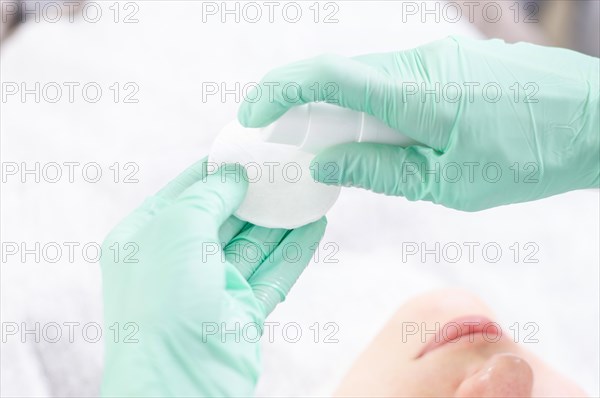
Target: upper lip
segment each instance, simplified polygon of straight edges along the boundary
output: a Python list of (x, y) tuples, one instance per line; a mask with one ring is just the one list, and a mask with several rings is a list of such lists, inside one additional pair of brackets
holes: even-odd
[(417, 356), (417, 358), (421, 357), (427, 353), (440, 347), (446, 344), (460, 341), (463, 336), (472, 336), (476, 334), (481, 334), (487, 337), (497, 336), (501, 336), (502, 332), (499, 324), (484, 316), (475, 315), (456, 318), (448, 322), (438, 329), (435, 335), (427, 341), (423, 348)]

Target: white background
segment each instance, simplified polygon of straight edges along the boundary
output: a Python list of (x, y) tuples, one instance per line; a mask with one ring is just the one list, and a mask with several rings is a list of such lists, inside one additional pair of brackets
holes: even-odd
[[(2, 45), (1, 76), (3, 82), (99, 82), (105, 94), (97, 104), (86, 103), (77, 89), (74, 104), (8, 100), (1, 104), (1, 153), (3, 162), (98, 162), (107, 176), (94, 185), (76, 177), (76, 183), (20, 182), (14, 177), (2, 186), (2, 242), (100, 242), (111, 227), (183, 169), (204, 156), (219, 129), (235, 116), (239, 105), (230, 94), (223, 103), (216, 95), (202, 102), (202, 82), (251, 83), (276, 66), (329, 51), (344, 55), (401, 50), (453, 34), (480, 37), (469, 23), (403, 23), (400, 2), (340, 2), (335, 24), (314, 23), (307, 3), (302, 6), (305, 16), (296, 24), (288, 23), (276, 12), (275, 23), (220, 22), (216, 16), (203, 23), (201, 2), (138, 2), (137, 24), (115, 23), (106, 3), (101, 21), (93, 25), (79, 18), (73, 23), (27, 23)], [(290, 343), (276, 334), (273, 344), (263, 344), (264, 370), (257, 395), (313, 395), (329, 393), (358, 354), (404, 300), (418, 293), (445, 286), (462, 286), (479, 294), (494, 308), (503, 325), (530, 322), (539, 324), (538, 343), (527, 346), (583, 386), (589, 394), (598, 396), (599, 238), (599, 198), (597, 190), (575, 192), (535, 202), (470, 214), (347, 188), (328, 217), (329, 225), (324, 241), (338, 244), (337, 264), (320, 262), (311, 264), (289, 297), (268, 320), (275, 322), (298, 322), (306, 335), (297, 344)], [(102, 322), (100, 266), (82, 261), (80, 254), (74, 263), (23, 262), (14, 257), (2, 263), (1, 302), (2, 322)], [(2, 347), (2, 396), (97, 395), (102, 365), (102, 344), (83, 341), (35, 344), (30, 336), (25, 344), (13, 336)], [(460, 261), (454, 265), (416, 258), (401, 262), (401, 242), (449, 243), (470, 241), (499, 243), (505, 252), (498, 263)], [(108, 167), (115, 162), (136, 162), (140, 167), (137, 184), (113, 183)], [(140, 87), (137, 104), (114, 103), (108, 87), (115, 82), (134, 82)], [(537, 264), (514, 263), (508, 248), (513, 243), (535, 242), (539, 248)], [(309, 325), (334, 321), (339, 327), (336, 344), (314, 343)]]

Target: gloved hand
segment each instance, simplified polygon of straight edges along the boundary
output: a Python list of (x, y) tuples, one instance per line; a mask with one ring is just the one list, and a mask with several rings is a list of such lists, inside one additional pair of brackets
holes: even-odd
[(483, 41), (452, 37), (409, 50), (348, 58), (329, 55), (299, 62), (270, 71), (262, 80), (264, 88), (249, 93), (238, 114), (239, 122), (247, 127), (262, 127), (274, 121), (292, 106), (311, 101), (324, 101), (371, 114), (422, 144), (404, 148), (370, 143), (350, 143), (324, 150), (312, 161), (313, 178), (325, 183), (356, 186), (391, 195), (405, 196), (408, 200), (427, 200), (460, 210), (475, 211), (500, 205), (533, 200), (576, 189), (598, 187), (600, 183), (599, 59), (563, 49), (543, 47), (525, 43), (507, 44), (500, 40)]
[[(242, 166), (228, 165), (221, 167), (218, 172), (207, 176), (205, 161), (201, 161), (183, 173), (121, 222), (106, 238), (101, 263), (102, 268), (105, 317), (105, 366), (102, 390), (104, 396), (251, 396), (259, 375), (259, 338), (265, 318), (286, 295), (312, 257), (313, 251), (323, 235), (326, 223), (324, 219), (292, 231), (262, 228), (241, 221), (231, 215), (243, 200), (248, 185)], [(294, 255), (284, 252), (294, 244)]]

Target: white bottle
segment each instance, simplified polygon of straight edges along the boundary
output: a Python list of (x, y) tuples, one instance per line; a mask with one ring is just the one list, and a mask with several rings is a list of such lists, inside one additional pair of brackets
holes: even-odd
[(224, 163), (239, 163), (246, 168), (249, 184), (247, 195), (235, 215), (244, 220), (263, 227), (292, 229), (320, 219), (333, 206), (339, 195), (341, 188), (315, 182), (311, 176), (310, 163), (315, 154), (328, 147), (349, 142), (368, 142), (402, 146), (412, 145), (416, 142), (367, 114), (324, 103), (311, 103), (292, 108), (276, 121), (264, 128), (245, 128), (236, 121), (229, 123), (218, 135), (209, 153), (209, 170), (215, 170)]

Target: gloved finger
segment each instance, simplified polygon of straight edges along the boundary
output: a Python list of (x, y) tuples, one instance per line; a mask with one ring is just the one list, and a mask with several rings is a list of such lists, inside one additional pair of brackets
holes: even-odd
[(442, 181), (438, 180), (439, 173), (435, 174), (435, 168), (439, 167), (442, 154), (430, 148), (419, 146), (412, 146), (404, 148), (390, 145), (369, 143), (346, 143), (326, 149), (317, 155), (311, 163), (311, 172), (314, 179), (325, 184), (349, 186), (364, 188), (379, 193), (396, 196), (403, 196), (412, 201), (421, 200), (435, 201)]
[(189, 187), (198, 181), (202, 180), (207, 174), (207, 169), (206, 165), (207, 161), (207, 157), (205, 157), (189, 167), (172, 180), (158, 192), (154, 195), (168, 201), (175, 200), (179, 195)]
[(288, 293), (310, 261), (318, 245), (324, 234), (327, 222), (325, 216), (322, 219), (289, 232), (271, 254), (258, 268), (250, 278), (249, 282), (257, 299), (263, 307), (265, 316), (269, 315), (280, 302), (284, 301)]
[(261, 227), (251, 224), (247, 224), (247, 226), (228, 243), (224, 249), (225, 256), (227, 261), (235, 266), (245, 279), (249, 279), (254, 272), (259, 266), (273, 251), (289, 231), (285, 229), (274, 229)]
[(250, 225), (247, 222), (240, 219), (233, 215), (232, 215), (222, 224), (219, 230), (219, 241), (226, 245), (248, 225)]
[(115, 242), (122, 242), (132, 235), (145, 225), (162, 210), (168, 206), (178, 195), (190, 186), (203, 178), (206, 174), (206, 165), (207, 157), (206, 157), (192, 165), (185, 170), (153, 196), (149, 197), (135, 210), (125, 218), (110, 232), (105, 241), (108, 246)]
[(323, 101), (349, 108), (362, 111), (369, 105), (365, 103), (365, 95), (374, 84), (376, 91), (384, 90), (386, 83), (385, 76), (378, 73), (376, 69), (347, 57), (328, 54), (296, 62), (289, 65), (277, 68), (267, 73), (261, 81), (258, 88), (254, 87), (248, 93), (238, 112), (238, 119), (241, 124), (247, 127), (263, 127), (274, 121), (286, 112), (291, 107), (311, 102)]
[(222, 256), (222, 244), (219, 240), (219, 232), (222, 225), (242, 203), (247, 190), (247, 180), (244, 168), (238, 164), (224, 164), (214, 174), (210, 174), (192, 185), (180, 194), (174, 202), (170, 204), (152, 219), (148, 226), (137, 232), (135, 243), (139, 243), (138, 257), (140, 263), (147, 263), (165, 270), (160, 272), (176, 272), (191, 278), (200, 278), (202, 287), (222, 289), (226, 282), (224, 276), (226, 269)]
[[(183, 191), (169, 207), (168, 211), (174, 216), (173, 222), (179, 222), (192, 229), (196, 228), (200, 231), (214, 231), (216, 240), (218, 232), (223, 223), (227, 220), (240, 205), (245, 197), (248, 185), (248, 181), (245, 170), (240, 164), (224, 164), (214, 173), (206, 176)], [(196, 235), (190, 231), (190, 236)]]
[(140, 206), (122, 220), (112, 229), (103, 242), (103, 250), (105, 252), (115, 243), (119, 243), (121, 246), (128, 243), (128, 239), (132, 236), (168, 205), (168, 202), (161, 198), (154, 196), (150, 196)]
[[(189, 167), (169, 183), (162, 189), (155, 196), (165, 199), (167, 203), (175, 199), (186, 189), (193, 184), (203, 179), (207, 174), (207, 157), (205, 157)], [(230, 241), (232, 237), (239, 233), (247, 223), (233, 216), (227, 219), (220, 228), (219, 235), (220, 241), (226, 243)]]
[(393, 128), (398, 130), (419, 142), (440, 150), (448, 143), (448, 129), (444, 126), (440, 128), (436, 112), (436, 101), (422, 101), (420, 95), (410, 95), (416, 83), (426, 80), (417, 52), (412, 49), (400, 52), (376, 55), (377, 59), (386, 59), (381, 65), (365, 62), (366, 57), (356, 59), (333, 55), (326, 55), (298, 62), (275, 69), (267, 74), (258, 86), (249, 91), (238, 112), (238, 121), (246, 127), (263, 127), (278, 119), (291, 107), (311, 102), (323, 101), (372, 115)]

